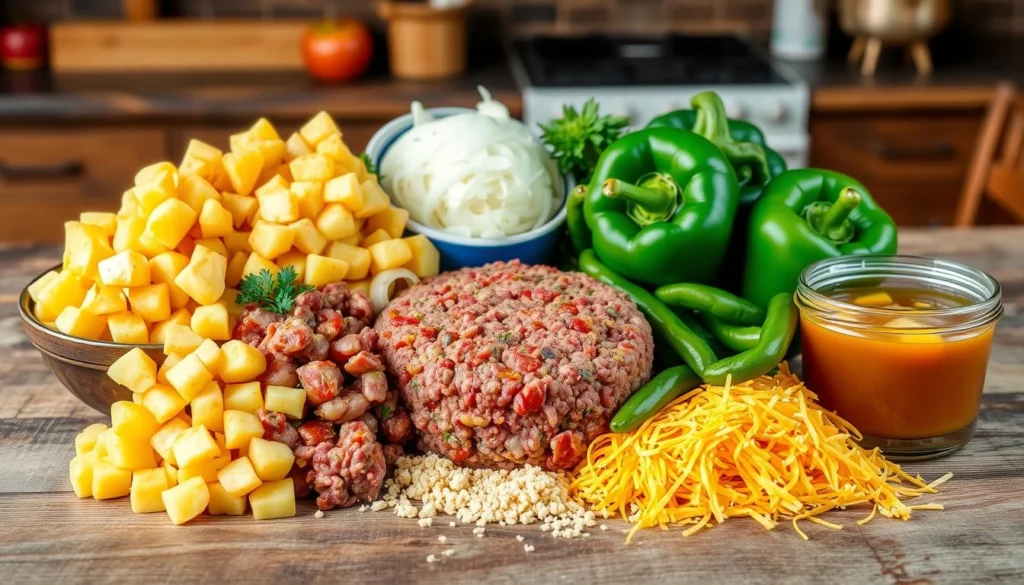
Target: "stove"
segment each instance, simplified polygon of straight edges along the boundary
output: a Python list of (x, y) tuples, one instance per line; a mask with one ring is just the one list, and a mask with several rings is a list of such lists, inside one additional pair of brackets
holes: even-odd
[(512, 43), (512, 69), (523, 92), (525, 121), (530, 127), (560, 116), (563, 105), (581, 106), (590, 97), (597, 98), (603, 111), (629, 117), (633, 127), (641, 127), (661, 113), (689, 107), (689, 97), (703, 90), (712, 89), (722, 96), (729, 117), (747, 120), (761, 127), (770, 146), (779, 151), (792, 168), (807, 165), (808, 138), (809, 88), (798, 76), (782, 64), (776, 63), (759, 48), (736, 36), (686, 36), (638, 37), (594, 35), (578, 37), (535, 37), (515, 39)]

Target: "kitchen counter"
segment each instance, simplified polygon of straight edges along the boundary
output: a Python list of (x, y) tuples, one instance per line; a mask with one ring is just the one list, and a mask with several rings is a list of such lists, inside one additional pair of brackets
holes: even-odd
[[(1007, 315), (997, 329), (976, 437), (963, 451), (944, 459), (904, 466), (930, 480), (952, 471), (955, 477), (925, 501), (945, 504), (945, 511), (918, 511), (908, 523), (879, 517), (863, 527), (855, 524), (864, 510), (831, 511), (826, 519), (845, 524), (841, 532), (803, 523), (812, 540), (803, 543), (786, 523), (767, 533), (751, 520), (738, 519), (684, 540), (677, 529), (643, 531), (632, 545), (624, 545), (625, 522), (606, 520), (607, 530), (591, 529), (591, 536), (573, 540), (555, 539), (535, 526), (488, 527), (484, 538), (474, 538), (470, 526), (448, 527), (448, 518), (438, 518), (429, 529), (389, 512), (332, 511), (315, 520), (312, 504), (300, 505), (298, 518), (258, 523), (251, 518), (201, 517), (185, 526), (173, 527), (164, 514), (133, 515), (126, 499), (104, 502), (78, 500), (71, 492), (66, 472), (75, 433), (88, 424), (106, 419), (77, 401), (61, 387), (23, 335), (16, 308), (17, 295), (31, 276), (57, 262), (61, 251), (55, 247), (0, 248), (0, 431), (0, 574), (11, 583), (134, 582), (138, 581), (247, 583), (289, 581), (375, 583), (617, 583), (637, 577), (652, 585), (684, 582), (769, 583), (819, 583), (823, 574), (838, 583), (1024, 582), (1024, 499), (1024, 308), (1024, 228), (964, 231), (907, 231), (901, 234), (901, 251), (961, 260), (991, 273), (1002, 282)], [(451, 558), (439, 555), (447, 547), (456, 550)], [(429, 554), (438, 554), (439, 563), (427, 564)], [(524, 543), (535, 546), (533, 553), (524, 552)]]

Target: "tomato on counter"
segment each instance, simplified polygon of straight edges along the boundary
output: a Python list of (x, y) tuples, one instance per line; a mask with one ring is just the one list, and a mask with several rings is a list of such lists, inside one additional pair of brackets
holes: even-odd
[(302, 50), (304, 62), (310, 75), (319, 80), (327, 82), (340, 82), (353, 80), (361, 76), (369, 66), (373, 51), (373, 39), (367, 27), (360, 22), (353, 20), (320, 22), (309, 29), (302, 39)]

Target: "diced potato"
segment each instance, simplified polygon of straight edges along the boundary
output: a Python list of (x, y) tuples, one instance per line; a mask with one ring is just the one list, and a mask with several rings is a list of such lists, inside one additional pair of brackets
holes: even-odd
[(80, 306), (84, 300), (88, 290), (84, 281), (78, 275), (66, 270), (59, 273), (56, 277), (51, 279), (39, 290), (37, 303), (43, 310), (43, 317), (49, 316), (52, 321), (68, 306)]
[[(174, 418), (178, 413), (182, 412), (187, 404), (178, 392), (165, 385), (158, 383), (142, 394), (142, 404), (151, 414), (157, 423), (162, 424), (175, 420)], [(166, 454), (158, 449), (159, 454), (166, 459)]]
[(223, 431), (223, 414), (224, 408), (222, 392), (218, 383), (214, 380), (208, 383), (206, 387), (195, 396), (190, 403), (193, 426), (203, 425), (212, 431)]
[(371, 256), (371, 273), (376, 274), (388, 269), (401, 267), (412, 259), (412, 252), (407, 242), (400, 239), (382, 241), (373, 245), (369, 249)]
[(342, 139), (341, 134), (330, 134), (316, 145), (317, 152), (325, 155), (331, 158), (335, 163), (335, 174), (340, 175), (351, 171), (355, 171), (358, 167), (358, 159), (349, 149)]
[(195, 245), (204, 247), (211, 251), (228, 258), (229, 255), (227, 250), (221, 239), (216, 237), (214, 238), (204, 238), (195, 240)]
[(113, 251), (121, 253), (130, 250), (138, 251), (139, 245), (138, 240), (145, 230), (146, 220), (144, 217), (133, 216), (127, 217), (119, 218), (112, 245)]
[(150, 445), (164, 461), (165, 463), (169, 462), (172, 465), (177, 465), (175, 455), (173, 450), (173, 446), (180, 436), (187, 430), (191, 428), (190, 425), (180, 418), (172, 418), (165, 422), (161, 428), (150, 438)]
[(257, 348), (251, 346), (240, 340), (229, 340), (221, 346), (222, 356), (218, 376), (225, 383), (234, 383), (247, 382), (255, 379), (266, 370), (266, 359), (263, 353)]
[(38, 278), (26, 288), (32, 300), (38, 304), (40, 301), (40, 291), (59, 277), (59, 272), (51, 270)]
[(285, 180), (285, 178), (279, 175), (275, 175), (253, 191), (257, 197), (281, 190), (289, 190), (289, 182)]
[(297, 419), (301, 419), (303, 415), (306, 398), (306, 391), (302, 388), (293, 388), (284, 386), (272, 385), (268, 385), (266, 391), (265, 404), (265, 408), (270, 411), (281, 412), (291, 418)]
[(326, 182), (323, 189), (323, 201), (330, 203), (339, 203), (343, 205), (348, 209), (355, 212), (363, 207), (363, 194), (357, 177), (354, 172), (350, 172), (334, 178)]
[(255, 413), (228, 409), (224, 413), (224, 422), (225, 446), (229, 449), (237, 449), (248, 446), (253, 438), (262, 438), (264, 432), (262, 424)]
[(255, 414), (262, 408), (264, 408), (264, 402), (260, 384), (258, 381), (243, 383), (226, 385), (223, 393), (224, 409), (241, 411)]
[(181, 361), (187, 354), (179, 353), (174, 353), (170, 354), (166, 354), (164, 360), (157, 370), (157, 383), (162, 385), (169, 386), (169, 384), (166, 379), (166, 372), (172, 367)]
[(168, 481), (166, 473), (162, 467), (157, 469), (137, 470), (133, 472), (130, 490), (130, 501), (133, 512), (137, 514), (159, 512), (166, 511), (161, 495), (164, 490), (168, 489)]
[(242, 195), (249, 195), (253, 190), (256, 181), (263, 167), (265, 160), (264, 156), (260, 151), (248, 150), (240, 153), (228, 153), (223, 156), (222, 163), (235, 193)]
[(255, 137), (267, 140), (280, 140), (280, 137), (276, 129), (270, 121), (261, 117), (252, 125), (248, 131), (248, 134)]
[(207, 484), (210, 494), (210, 500), (208, 506), (208, 511), (211, 516), (222, 515), (230, 515), (239, 516), (244, 515), (247, 505), (247, 499), (245, 496), (237, 497), (230, 495), (219, 482)]
[(250, 461), (247, 457), (242, 457), (230, 463), (219, 471), (217, 478), (218, 481), (231, 496), (238, 497), (243, 497), (253, 490), (257, 488), (262, 484), (262, 480), (258, 477)]
[(206, 179), (198, 175), (185, 175), (180, 178), (178, 188), (178, 198), (199, 215), (208, 201), (220, 202), (222, 198), (220, 192)]
[(161, 244), (169, 248), (175, 248), (190, 230), (198, 217), (198, 213), (182, 201), (177, 199), (169, 199), (159, 204), (150, 215), (146, 225), (146, 232)]
[(95, 283), (88, 291), (83, 301), (81, 308), (95, 315), (104, 315), (123, 312), (127, 310), (127, 300), (121, 287), (105, 286), (99, 283)]
[(79, 454), (72, 458), (69, 464), (69, 475), (73, 490), (77, 497), (82, 498), (92, 497), (93, 471), (94, 464), (97, 460), (93, 451)]
[[(149, 232), (144, 231), (139, 236), (135, 246), (133, 248), (149, 259), (172, 250), (166, 246), (161, 243)], [(178, 247), (181, 248), (189, 238), (184, 238)]]
[(253, 516), (256, 520), (262, 520), (292, 517), (296, 515), (296, 508), (293, 479), (289, 478), (265, 483), (249, 494), (249, 502), (252, 508)]
[(200, 304), (204, 305), (213, 304), (219, 299), (225, 288), (225, 280), (227, 265), (227, 257), (200, 246), (194, 250), (188, 265), (179, 273), (174, 282), (193, 299)]
[(354, 212), (355, 218), (368, 218), (378, 214), (387, 210), (390, 205), (390, 200), (375, 180), (365, 180), (360, 185), (363, 195), (363, 204), (361, 208)]
[(162, 161), (145, 166), (137, 172), (134, 178), (134, 185), (139, 186), (151, 182), (160, 175), (165, 174), (171, 176), (173, 181), (177, 176), (177, 169), (172, 162)]
[(116, 216), (118, 220), (125, 218), (141, 216), (142, 211), (135, 196), (134, 187), (123, 192), (121, 199), (121, 204)]
[(314, 148), (306, 142), (298, 132), (291, 134), (285, 142), (285, 160), (290, 161), (302, 155), (314, 152)]
[(360, 241), (359, 245), (365, 248), (368, 248), (378, 243), (391, 239), (390, 235), (386, 230), (378, 229), (369, 234)]
[(236, 287), (241, 280), (244, 272), (245, 266), (249, 256), (249, 252), (243, 251), (238, 251), (229, 257), (225, 278), (225, 283), (227, 287)]
[(99, 262), (113, 256), (114, 252), (108, 243), (109, 237), (94, 226), (75, 221), (65, 222), (65, 252), (68, 256), (67, 269), (85, 278), (93, 280), (97, 278)]
[(368, 218), (365, 228), (372, 232), (382, 228), (389, 234), (391, 238), (400, 238), (404, 232), (409, 216), (409, 212), (405, 209), (390, 206), (386, 210)]
[(250, 254), (244, 266), (242, 279), (251, 274), (258, 274), (263, 270), (268, 270), (275, 278), (280, 269), (277, 265), (255, 252)]
[(116, 214), (107, 212), (81, 212), (79, 221), (84, 224), (95, 226), (108, 236), (112, 237), (116, 230)]
[(177, 485), (177, 469), (174, 465), (164, 461), (161, 467), (167, 477), (168, 488), (173, 487)]
[(218, 303), (225, 306), (229, 315), (233, 328), (235, 319), (241, 315), (244, 311), (245, 307), (236, 302), (239, 290), (232, 288), (226, 288), (221, 298)]
[(67, 306), (57, 317), (55, 323), (56, 329), (68, 335), (88, 339), (100, 339), (106, 328), (106, 317), (96, 316), (89, 312), (73, 306)]
[(145, 215), (153, 212), (162, 202), (177, 197), (177, 186), (175, 182), (175, 175), (168, 172), (160, 172), (153, 175), (149, 181), (143, 184), (134, 186), (133, 192), (140, 208)]
[(157, 344), (164, 344), (167, 329), (173, 325), (180, 325), (189, 326), (191, 314), (189, 310), (183, 307), (174, 311), (169, 318), (153, 325), (150, 335), (150, 343)]
[(320, 182), (298, 181), (292, 183), (289, 188), (291, 192), (295, 197), (298, 203), (300, 216), (306, 218), (315, 220), (324, 206), (323, 183)]
[(325, 182), (333, 177), (334, 168), (334, 164), (333, 160), (323, 154), (315, 153), (299, 155), (289, 163), (289, 169), (295, 181), (314, 181)]
[(327, 240), (315, 225), (311, 219), (304, 218), (291, 224), (290, 227), (294, 234), (294, 246), (306, 254), (320, 254), (327, 244)]
[(261, 174), (269, 167), (279, 164), (282, 161), (285, 149), (285, 143), (279, 139), (264, 139), (254, 135), (244, 134), (231, 135), (231, 150), (235, 153), (242, 153), (250, 151), (259, 152), (263, 157), (263, 164), (261, 168)]
[(226, 454), (221, 454), (215, 458), (179, 468), (177, 474), (177, 482), (180, 484), (194, 477), (200, 477), (207, 483), (212, 483), (217, 481), (218, 471), (230, 463), (230, 455)]
[(195, 247), (195, 238), (186, 235), (175, 249), (175, 251), (190, 258), (194, 251)]
[(250, 442), (248, 456), (257, 475), (264, 481), (276, 481), (285, 478), (290, 471), (294, 460), (294, 455), (288, 446), (279, 442), (266, 440), (261, 438), (253, 438)]
[(114, 435), (113, 429), (108, 429), (103, 431), (97, 436), (93, 451), (95, 453), (98, 460), (106, 460), (108, 450), (107, 446), (110, 440)]
[(101, 460), (95, 461), (92, 467), (92, 484), (91, 488), (92, 496), (97, 500), (113, 499), (129, 495), (132, 481), (132, 470), (119, 468)]
[(197, 356), (203, 363), (209, 371), (216, 372), (219, 368), (222, 357), (222, 353), (218, 344), (211, 339), (206, 339), (194, 350), (193, 354)]
[(167, 371), (166, 376), (169, 383), (185, 400), (190, 402), (214, 377), (205, 366), (198, 356), (194, 354), (189, 354)]
[(150, 285), (128, 288), (128, 299), (133, 313), (152, 323), (168, 319), (171, 315), (171, 309), (168, 284), (163, 283)]
[(282, 224), (290, 223), (295, 221), (300, 217), (299, 200), (288, 188), (280, 188), (263, 193), (258, 196), (260, 208), (260, 216), (267, 221)]
[(222, 240), (229, 254), (233, 255), (241, 251), (244, 252), (252, 252), (252, 249), (248, 242), (251, 232), (233, 232), (222, 237)]
[(149, 343), (149, 330), (143, 318), (126, 311), (124, 312), (107, 315), (107, 325), (112, 341), (117, 343), (134, 344), (145, 344)]
[(201, 477), (194, 477), (162, 492), (161, 496), (170, 520), (176, 525), (180, 525), (196, 517), (206, 509), (210, 502), (210, 492), (208, 487)]
[(357, 280), (365, 278), (368, 274), (371, 261), (371, 256), (367, 249), (337, 241), (327, 245), (325, 254), (326, 256), (344, 261), (350, 266), (345, 278), (351, 280)]
[(239, 229), (245, 224), (251, 222), (256, 213), (259, 208), (259, 203), (256, 198), (239, 195), (232, 193), (223, 193), (221, 202), (223, 207), (231, 213), (233, 220), (233, 225), (235, 229)]
[(221, 455), (220, 449), (205, 426), (201, 425), (191, 427), (180, 434), (172, 446), (175, 460), (179, 469), (205, 461), (211, 460)]
[(233, 232), (233, 217), (230, 211), (224, 208), (219, 200), (208, 199), (203, 204), (199, 217), (199, 224), (203, 238), (223, 237)]
[(147, 258), (138, 252), (130, 250), (126, 250), (99, 262), (99, 281), (106, 286), (131, 287), (144, 286), (150, 284), (150, 272)]
[(358, 233), (358, 228), (351, 211), (342, 205), (337, 203), (333, 203), (325, 205), (317, 217), (315, 223), (317, 229), (321, 232), (323, 236), (329, 240), (338, 240)]
[(306, 270), (303, 281), (306, 284), (311, 285), (316, 287), (343, 280), (349, 269), (349, 265), (345, 261), (315, 254), (311, 254), (307, 256), (306, 266)]
[(277, 266), (283, 269), (288, 266), (292, 267), (295, 272), (297, 281), (302, 281), (305, 273), (307, 258), (308, 255), (296, 250), (292, 250), (279, 256), (276, 261)]
[(189, 258), (183, 254), (171, 251), (155, 256), (149, 260), (150, 277), (153, 283), (160, 283), (167, 284), (170, 304), (171, 308), (176, 310), (185, 306), (190, 298), (187, 293), (175, 284), (174, 280), (189, 262)]
[(294, 242), (295, 234), (289, 227), (265, 222), (261, 222), (254, 227), (249, 239), (250, 244), (255, 252), (264, 258), (271, 260), (288, 251)]
[(324, 111), (320, 111), (300, 128), (299, 133), (306, 144), (314, 147), (320, 142), (332, 134), (341, 134), (341, 132), (331, 115)]
[(231, 450), (226, 447), (226, 439), (225, 435), (221, 432), (215, 432), (213, 433), (215, 441), (218, 445), (221, 450), (221, 455), (231, 455)]
[(108, 435), (104, 442), (106, 450), (105, 461), (119, 468), (131, 470), (155, 468), (157, 466), (154, 452), (147, 439), (124, 437), (116, 434)]
[(358, 292), (368, 297), (369, 295), (370, 285), (373, 279), (364, 279), (356, 281), (351, 281), (346, 283), (350, 291), (354, 292)]
[(80, 455), (92, 451), (95, 445), (98, 436), (109, 428), (107, 425), (100, 423), (95, 423), (90, 425), (77, 434), (75, 440), (76, 455)]
[(111, 427), (117, 435), (129, 438), (148, 440), (160, 429), (160, 424), (144, 406), (126, 401), (117, 401), (112, 404), (110, 412), (111, 418)]
[(203, 341), (203, 337), (195, 333), (189, 326), (173, 324), (166, 327), (163, 344), (164, 346), (163, 352), (168, 355), (174, 353), (190, 353), (196, 349)]
[(226, 308), (222, 304), (216, 303), (215, 304), (197, 307), (192, 316), (191, 323), (192, 330), (199, 336), (218, 341), (223, 341), (231, 338), (231, 333), (229, 327), (229, 316)]
[(140, 348), (133, 348), (110, 365), (107, 372), (108, 376), (117, 383), (135, 392), (144, 392), (156, 383), (156, 363)]
[(132, 392), (131, 397), (132, 402), (138, 405), (142, 405), (143, 403), (143, 397), (144, 393), (133, 393)]

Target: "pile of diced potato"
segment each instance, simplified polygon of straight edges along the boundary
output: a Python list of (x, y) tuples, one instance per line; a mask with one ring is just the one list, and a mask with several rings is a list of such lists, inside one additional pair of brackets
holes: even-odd
[(301, 419), (307, 395), (303, 389), (269, 385), (264, 392), (258, 379), (267, 366), (261, 351), (235, 339), (220, 346), (212, 340), (200, 337), (183, 325), (168, 326), (164, 346), (166, 358), (160, 369), (140, 347), (131, 350), (109, 367), (108, 376), (133, 392), (133, 401), (120, 401), (111, 406), (111, 425), (95, 424), (84, 429), (75, 439), (76, 456), (70, 461), (70, 478), (75, 494), (100, 500), (128, 496), (135, 513), (166, 512), (174, 524), (182, 524), (206, 511), (211, 515), (244, 515), (248, 506), (257, 520), (295, 516), (296, 511), (293, 480), (289, 477), (295, 457), (286, 444), (266, 440), (257, 412), (263, 408)]
[(236, 287), (245, 275), (292, 265), (303, 282), (316, 286), (345, 279), (353, 289), (367, 291), (372, 274), (404, 266), (421, 278), (438, 273), (439, 253), (424, 235), (402, 238), (409, 212), (392, 206), (377, 179), (342, 141), (342, 133), (330, 116), (322, 111), (284, 141), (270, 122), (261, 118), (247, 131), (230, 136), (230, 153), (192, 139), (179, 166), (163, 161), (139, 170), (117, 213), (88, 212), (65, 224), (66, 238), (63, 269), (45, 274), (29, 288), (38, 320), (69, 335), (131, 344), (163, 343), (169, 326), (183, 325), (209, 340), (226, 340), (241, 308), (235, 305)]

